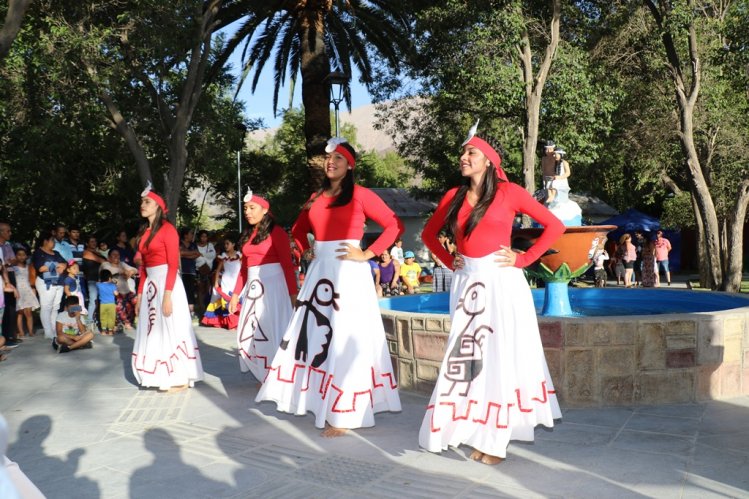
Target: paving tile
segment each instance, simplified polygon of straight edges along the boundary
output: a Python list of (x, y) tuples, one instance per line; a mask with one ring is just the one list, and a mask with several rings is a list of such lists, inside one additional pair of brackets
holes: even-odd
[(685, 418), (700, 419), (703, 415), (706, 409), (706, 404), (664, 404), (666, 405), (648, 406), (643, 406), (635, 408), (635, 412), (638, 414), (644, 414)]
[(537, 427), (535, 433), (535, 437), (537, 441), (549, 440), (554, 441), (572, 443), (576, 445), (581, 445), (589, 446), (594, 445), (599, 446), (608, 444), (615, 436), (618, 430), (612, 427), (596, 426), (571, 423), (562, 423), (550, 429), (543, 427)]
[(612, 443), (612, 447), (659, 454), (671, 454), (685, 457), (690, 455), (694, 447), (695, 439), (686, 437), (647, 432), (637, 431), (623, 430)]
[(630, 419), (634, 412), (631, 408), (618, 408), (599, 408), (577, 409), (564, 409), (561, 424), (570, 423), (620, 428)]
[(693, 437), (697, 435), (700, 425), (700, 421), (696, 419), (668, 416), (656, 415), (638, 412), (628, 421), (625, 427), (626, 430), (644, 431), (658, 433)]
[[(507, 460), (495, 467), (469, 461), (465, 446), (434, 455), (418, 448), (418, 432), (428, 397), (402, 392), (403, 413), (376, 415), (377, 425), (338, 439), (323, 439), (310, 416), (299, 417), (276, 412), (274, 404), (255, 404), (255, 380), (237, 370), (233, 333), (199, 328), (206, 380), (185, 393), (166, 395), (134, 385), (129, 365), (132, 337), (103, 338), (89, 356), (56, 356), (45, 342), (29, 342), (3, 366), (3, 375), (24, 380), (23, 390), (12, 387), (0, 394), (0, 408), (9, 423), (10, 454), (50, 498), (67, 497), (188, 499), (194, 497), (230, 498), (473, 497), (747, 497), (749, 471), (749, 397), (699, 404), (565, 410), (563, 419), (552, 429), (537, 428), (535, 442), (510, 442)], [(88, 431), (77, 435), (64, 429), (69, 421), (85, 421)], [(82, 381), (75, 387), (66, 382), (73, 376)]]

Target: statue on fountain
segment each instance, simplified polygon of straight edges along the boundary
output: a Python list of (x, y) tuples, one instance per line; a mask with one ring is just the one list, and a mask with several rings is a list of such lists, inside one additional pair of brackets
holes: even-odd
[(569, 199), (569, 186), (568, 179), (571, 173), (569, 163), (564, 159), (566, 152), (552, 141), (546, 141), (544, 148), (544, 155), (541, 160), (541, 166), (543, 177), (543, 187), (534, 194), (535, 199), (542, 203), (563, 222), (565, 226), (582, 226), (582, 211), (578, 204)]

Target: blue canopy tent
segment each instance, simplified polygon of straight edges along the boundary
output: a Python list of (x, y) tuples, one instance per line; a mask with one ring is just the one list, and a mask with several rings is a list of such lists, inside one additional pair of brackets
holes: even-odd
[[(625, 212), (608, 219), (600, 222), (600, 225), (616, 225), (618, 228), (608, 233), (607, 237), (611, 240), (617, 241), (624, 233), (628, 233), (632, 234), (636, 231), (641, 231), (646, 238), (650, 239), (655, 238), (655, 232), (661, 228), (659, 219), (643, 213), (635, 209), (630, 209)], [(663, 236), (669, 240), (672, 246), (672, 250), (669, 256), (669, 262), (672, 270), (680, 269), (681, 239), (679, 231), (675, 231), (663, 229)]]

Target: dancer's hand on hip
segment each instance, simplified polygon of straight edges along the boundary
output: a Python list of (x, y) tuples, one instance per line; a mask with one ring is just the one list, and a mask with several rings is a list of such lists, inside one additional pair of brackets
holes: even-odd
[(505, 246), (501, 246), (500, 250), (494, 253), (495, 257), (496, 255), (495, 262), (501, 267), (509, 267), (514, 266), (517, 256), (517, 254), (509, 247)]

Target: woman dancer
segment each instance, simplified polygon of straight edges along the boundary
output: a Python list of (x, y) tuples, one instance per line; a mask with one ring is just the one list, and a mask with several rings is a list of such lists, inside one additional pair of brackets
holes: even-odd
[[(450, 294), (451, 332), (437, 382), (421, 426), (418, 443), (424, 448), (435, 453), (463, 443), (473, 448), (471, 459), (495, 465), (503, 459), (510, 439), (533, 441), (535, 425), (553, 426), (553, 420), (561, 415), (544, 356), (532, 296), (521, 268), (530, 264), (540, 257), (564, 231), (562, 223), (520, 186), (509, 182), (501, 166), (501, 156), (493, 138), (475, 136), (477, 122), (464, 145), (459, 164), (464, 184), (447, 192), (423, 230), (422, 238), (431, 251), (450, 268), (456, 268)], [(510, 249), (512, 222), (517, 212), (526, 213), (545, 227), (543, 234), (524, 254), (518, 254)], [(438, 240), (438, 234), (445, 224), (455, 235), (459, 256), (453, 257)]]
[(173, 225), (166, 220), (166, 205), (162, 197), (152, 191), (150, 182), (142, 195), (140, 213), (148, 222), (139, 235), (136, 244), (141, 261), (140, 280), (136, 304), (139, 317), (132, 357), (132, 368), (138, 383), (144, 387), (156, 387), (162, 391), (180, 391), (203, 379), (203, 372), (184, 287), (177, 273), (179, 266), (179, 237)]
[[(343, 139), (337, 138), (327, 141), (324, 186), (309, 199), (291, 231), (299, 248), (305, 250), (310, 246), (306, 235), (311, 231), (315, 237), (315, 255), (300, 291), (296, 309), (286, 330), (267, 377), (257, 397), (257, 401), (274, 400), (279, 411), (302, 415), (310, 410), (315, 416), (315, 424), (319, 429), (329, 425), (321, 434), (327, 437), (343, 435), (348, 429), (374, 426), (374, 413), (385, 411), (400, 411), (401, 407), (378, 306), (375, 288), (367, 260), (385, 250), (401, 232), (402, 225), (391, 209), (371, 191), (354, 183), (355, 149)], [(366, 218), (372, 219), (385, 230), (364, 252), (359, 247)]]
[(290, 319), (297, 294), (295, 270), (292, 262), (288, 235), (281, 226), (277, 225), (270, 211), (270, 205), (265, 198), (255, 195), (249, 189), (244, 198), (244, 214), (251, 228), (251, 233), (242, 246), (242, 266), (228, 307), (230, 313), (235, 314), (241, 297), (242, 301), (237, 334), (240, 368), (242, 372), (250, 371), (260, 383), (265, 379), (273, 359)]
[(230, 301), (242, 267), (242, 255), (236, 248), (236, 237), (225, 237), (223, 240), (224, 252), (216, 258), (217, 264), (213, 285), (213, 294), (210, 302), (201, 321), (202, 325), (228, 329), (235, 329), (239, 321), (239, 308), (232, 312), (227, 309)]

